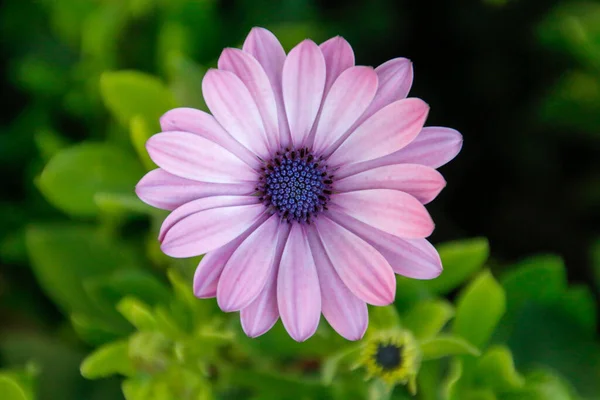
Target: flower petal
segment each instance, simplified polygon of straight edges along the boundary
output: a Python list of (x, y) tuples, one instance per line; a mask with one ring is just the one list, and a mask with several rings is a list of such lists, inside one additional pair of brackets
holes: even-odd
[(308, 238), (313, 256), (317, 269), (322, 298), (322, 313), (329, 323), (340, 335), (349, 340), (355, 341), (363, 337), (368, 325), (368, 312), (366, 303), (355, 296), (342, 281), (331, 262), (314, 227), (308, 227), (307, 232)]
[(285, 52), (278, 40), (271, 32), (263, 28), (253, 28), (246, 39), (243, 46), (243, 50), (254, 56), (262, 66), (268, 77), (272, 87), (277, 105), (278, 119), (281, 147), (288, 147), (291, 143), (291, 139), (283, 100), (282, 87), (282, 72), (283, 66), (286, 56)]
[(160, 119), (162, 131), (181, 131), (193, 133), (201, 136), (219, 145), (238, 157), (254, 169), (258, 169), (260, 166), (257, 156), (236, 140), (231, 135), (225, 131), (212, 115), (200, 110), (189, 108), (175, 108), (165, 113)]
[(293, 48), (284, 62), (282, 77), (283, 97), (293, 144), (297, 147), (302, 145), (310, 132), (318, 112), (323, 96), (326, 74), (325, 60), (319, 47), (313, 41), (305, 40)]
[(396, 281), (393, 270), (383, 256), (375, 249), (362, 239), (329, 219), (324, 217), (315, 220), (315, 225), (327, 255), (339, 277), (348, 288), (355, 296), (369, 304), (381, 306), (390, 304), (394, 301)]
[(337, 179), (334, 184), (334, 191), (347, 192), (370, 189), (389, 189), (398, 190), (410, 194), (422, 203), (426, 204), (434, 199), (444, 187), (446, 183), (441, 174), (432, 168), (417, 164), (395, 164), (372, 169), (347, 177), (340, 179), (340, 175), (336, 173)]
[(249, 228), (242, 234), (223, 246), (208, 253), (201, 260), (195, 272), (193, 286), (194, 284), (194, 293), (197, 298), (209, 298), (216, 297), (218, 282), (225, 266), (233, 253), (240, 245), (263, 221), (259, 220)]
[(355, 59), (352, 47), (343, 37), (337, 36), (326, 41), (319, 46), (323, 54), (326, 65), (326, 74), (325, 89), (324, 93), (326, 94), (342, 72), (355, 65)]
[(277, 243), (279, 223), (279, 215), (272, 215), (269, 219), (254, 231), (234, 252), (227, 263), (219, 281), (217, 293), (218, 306), (225, 312), (238, 311), (248, 306), (261, 292), (269, 276), (269, 272), (273, 267), (275, 252), (275, 247), (272, 243)]
[(299, 342), (304, 341), (314, 334), (318, 326), (321, 310), (321, 296), (316, 268), (303, 227), (299, 224), (293, 224), (282, 255), (277, 284), (277, 300), (282, 322), (292, 338)]
[(315, 152), (319, 154), (326, 149), (345, 133), (354, 123), (370, 104), (377, 89), (377, 75), (371, 67), (357, 66), (348, 68), (337, 78), (326, 97), (318, 123), (313, 147)]
[(200, 136), (185, 132), (164, 132), (152, 136), (146, 143), (147, 150), (152, 160), (161, 168), (174, 175), (198, 181), (221, 183), (237, 183), (247, 181), (255, 181), (257, 176), (255, 171), (238, 158), (217, 144)]
[(265, 131), (259, 111), (249, 91), (241, 80), (232, 72), (221, 70), (211, 69), (206, 74), (202, 82), (202, 90), (207, 105), (220, 125), (232, 136), (242, 144), (264, 159), (269, 156), (268, 143)]
[(384, 232), (347, 215), (330, 209), (327, 216), (337, 223), (363, 239), (371, 245), (383, 255), (393, 269), (395, 273), (414, 279), (432, 279), (440, 275), (442, 271), (442, 266), (441, 261), (436, 249), (425, 239), (402, 239), (396, 236)]
[(244, 332), (250, 337), (256, 337), (261, 335), (268, 331), (276, 322), (279, 317), (277, 301), (277, 279), (283, 250), (289, 234), (290, 228), (290, 224), (280, 224), (280, 232), (276, 246), (274, 262), (269, 274), (268, 280), (263, 289), (256, 299), (247, 307), (241, 310), (241, 322)]
[(235, 249), (231, 244), (234, 240), (228, 244), (212, 251), (206, 254), (201, 260), (195, 271), (193, 282), (193, 288), (195, 296), (202, 299), (207, 298), (212, 298), (216, 296), (218, 281), (227, 261)]
[(223, 195), (251, 195), (255, 190), (255, 186), (252, 182), (248, 182), (232, 184), (227, 184), (204, 182), (200, 182), (179, 177), (171, 174), (162, 169), (158, 168), (149, 172), (140, 180), (135, 189), (136, 193), (141, 200), (150, 205), (161, 209), (172, 210), (184, 204), (200, 198)]
[(413, 70), (411, 61), (405, 58), (395, 58), (384, 63), (375, 69), (379, 80), (378, 90), (367, 111), (359, 119), (358, 124), (363, 122), (382, 108), (396, 101), (406, 98), (412, 85), (413, 77)]
[(232, 48), (228, 48), (223, 51), (218, 61), (218, 65), (219, 69), (233, 72), (245, 84), (256, 104), (260, 113), (271, 151), (278, 150), (280, 146), (278, 127), (277, 107), (273, 90), (268, 77), (266, 73), (258, 61), (250, 54), (238, 49)]
[(333, 153), (329, 159), (330, 165), (340, 165), (359, 162), (381, 157), (401, 149), (413, 140), (422, 128), (428, 114), (429, 106), (420, 99), (410, 98), (395, 102), (378, 111), (355, 130)]
[(426, 165), (434, 168), (438, 168), (453, 159), (460, 151), (462, 147), (462, 135), (454, 129), (442, 127), (425, 127), (413, 141), (404, 148), (395, 153), (393, 157), (388, 156), (397, 162), (408, 163), (416, 163)]
[(421, 238), (429, 236), (434, 228), (433, 222), (426, 209), (418, 200), (406, 193), (400, 191), (387, 189), (371, 189), (352, 192), (340, 193), (333, 195), (331, 200), (333, 205), (340, 207), (343, 212), (367, 224), (396, 236), (404, 238)]
[(425, 127), (412, 142), (402, 149), (386, 156), (364, 162), (342, 167), (336, 172), (336, 176), (350, 176), (371, 169), (383, 166), (404, 163), (412, 163), (424, 165), (434, 168), (438, 168), (453, 159), (460, 151), (462, 147), (462, 137), (460, 133), (455, 130), (450, 128), (434, 127)]
[(203, 254), (222, 246), (241, 234), (264, 214), (265, 208), (263, 204), (223, 207), (209, 209), (201, 211), (184, 218), (167, 231), (162, 242), (161, 248), (164, 253), (175, 258), (182, 258), (195, 256)]
[(161, 226), (158, 239), (162, 242), (167, 232), (176, 224), (189, 216), (201, 211), (222, 207), (249, 205), (259, 204), (260, 200), (255, 196), (212, 196), (195, 200), (184, 204), (176, 209), (166, 217)]

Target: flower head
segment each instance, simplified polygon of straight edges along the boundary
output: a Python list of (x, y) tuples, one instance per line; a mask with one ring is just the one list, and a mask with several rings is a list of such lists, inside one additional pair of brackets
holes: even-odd
[(389, 385), (403, 384), (407, 384), (410, 392), (414, 394), (416, 391), (416, 378), (420, 365), (421, 361), (419, 348), (415, 340), (409, 331), (398, 331), (381, 333), (368, 340), (363, 349), (360, 361), (360, 365), (364, 366), (369, 377), (374, 377), (379, 378)]
[(240, 311), (243, 330), (252, 338), (267, 332), (280, 317), (291, 337), (301, 342), (314, 334), (322, 314), (336, 331), (349, 340), (361, 339), (368, 324), (367, 304), (389, 305), (395, 297), (395, 273), (418, 279), (432, 279), (443, 270), (437, 252), (425, 238), (431, 234), (434, 225), (423, 204), (433, 200), (446, 183), (435, 169), (452, 159), (461, 148), (461, 134), (449, 128), (423, 127), (429, 107), (419, 99), (406, 97), (412, 82), (412, 64), (405, 58), (392, 59), (375, 69), (355, 65), (351, 46), (339, 36), (319, 45), (305, 39), (287, 54), (273, 34), (263, 28), (254, 28), (241, 49), (225, 49), (219, 59), (218, 68), (208, 71), (202, 82), (203, 95), (212, 114), (183, 107), (168, 111), (161, 119), (162, 132), (148, 139), (147, 147), (150, 157), (160, 168), (146, 174), (135, 190), (145, 203), (173, 212), (163, 222), (159, 235), (162, 250), (171, 257), (188, 257), (205, 254), (194, 277), (194, 294), (200, 298), (215, 297), (223, 311)]

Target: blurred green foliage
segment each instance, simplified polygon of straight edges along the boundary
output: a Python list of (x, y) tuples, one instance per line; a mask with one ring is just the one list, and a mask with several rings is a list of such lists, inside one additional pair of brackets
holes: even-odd
[[(335, 24), (326, 24), (315, 3), (302, 1), (241, 1), (227, 14), (223, 9), (230, 3), (213, 0), (41, 0), (33, 2), (10, 0), (2, 3), (1, 34), (9, 55), (7, 77), (29, 98), (11, 123), (0, 128), (0, 159), (27, 182), (25, 196), (0, 202), (0, 258), (3, 264), (31, 265), (31, 271), (0, 277), (0, 296), (2, 279), (36, 278), (30, 292), (9, 293), (2, 301), (9, 311), (0, 330), (0, 396), (3, 400), (64, 399), (374, 399), (410, 399), (405, 386), (391, 387), (377, 379), (366, 381), (359, 355), (380, 333), (408, 331), (415, 337), (422, 362), (417, 368), (417, 398), (428, 400), (567, 400), (600, 398), (600, 345), (598, 341), (596, 300), (588, 287), (568, 284), (563, 260), (553, 255), (534, 256), (515, 265), (500, 265), (489, 257), (488, 240), (478, 238), (437, 245), (446, 271), (434, 281), (416, 281), (398, 277), (396, 305), (370, 309), (370, 326), (364, 341), (349, 344), (323, 322), (314, 337), (303, 344), (292, 341), (279, 322), (272, 331), (257, 339), (245, 338), (235, 315), (221, 313), (213, 300), (196, 300), (191, 291), (191, 277), (198, 260), (171, 260), (161, 254), (155, 236), (165, 213), (142, 204), (132, 192), (136, 181), (153, 166), (144, 149), (146, 138), (158, 131), (158, 117), (166, 110), (181, 105), (205, 109), (199, 85), (206, 69), (213, 66), (222, 48), (239, 44), (250, 26), (265, 24), (277, 34), (286, 49), (308, 36), (318, 41), (337, 33)], [(600, 133), (600, 4), (593, 2), (563, 2), (546, 15), (535, 29), (541, 44), (574, 59), (578, 67), (564, 75), (540, 102), (538, 117), (544, 123), (582, 130), (592, 136)], [(392, 29), (384, 1), (374, 1), (361, 15), (365, 38)], [(600, 285), (600, 242), (591, 251), (596, 273), (596, 285)], [(513, 1), (487, 1), (489, 7), (508, 7)], [(55, 306), (45, 307), (38, 286)]]

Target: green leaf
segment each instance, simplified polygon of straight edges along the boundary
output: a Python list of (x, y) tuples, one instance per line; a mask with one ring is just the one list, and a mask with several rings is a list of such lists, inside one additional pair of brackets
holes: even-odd
[(173, 287), (178, 304), (189, 310), (192, 321), (189, 321), (192, 326), (194, 321), (204, 321), (210, 318), (214, 309), (214, 304), (208, 300), (200, 300), (194, 296), (192, 288), (192, 278), (186, 279), (179, 274), (176, 270), (172, 268), (167, 273), (170, 282)]
[(350, 366), (358, 357), (362, 348), (359, 346), (352, 346), (348, 348), (324, 359), (322, 366), (322, 383), (325, 385), (332, 385), (338, 369), (341, 365), (346, 365)]
[[(36, 278), (47, 295), (64, 310), (68, 313), (80, 313), (86, 315), (102, 315), (106, 316), (88, 296), (83, 287), (83, 283), (86, 279), (106, 274), (121, 268), (131, 268), (136, 265), (136, 260), (129, 248), (99, 233), (92, 227), (84, 225), (66, 224), (31, 225), (26, 232), (26, 239), (28, 251)], [(118, 317), (117, 313), (113, 310), (111, 316)]]
[[(0, 370), (0, 381), (2, 379), (14, 382), (22, 391), (26, 399), (33, 400), (37, 398), (36, 394), (39, 385), (40, 369), (38, 363), (32, 361), (28, 361), (22, 368), (13, 368)], [(0, 393), (4, 394), (5, 390), (10, 392), (3, 387), (3, 383), (0, 383)], [(5, 364), (9, 364), (8, 363), (5, 359)]]
[(82, 25), (81, 38), (81, 51), (84, 56), (93, 60), (94, 66), (100, 70), (111, 67), (116, 63), (117, 53), (117, 48), (119, 44), (119, 40), (126, 25), (128, 15), (125, 11), (125, 7), (123, 2), (105, 2), (100, 6), (95, 8), (93, 12), (87, 17)]
[(328, 389), (318, 381), (313, 379), (290, 375), (275, 371), (264, 371), (256, 369), (237, 369), (230, 373), (228, 377), (234, 385), (247, 388), (258, 390), (273, 399), (288, 398), (293, 392), (293, 398), (310, 398), (323, 399), (328, 398)]
[(41, 129), (35, 133), (34, 140), (37, 148), (39, 152), (44, 160), (49, 160), (57, 153), (61, 150), (67, 147), (67, 140), (56, 132), (50, 129)]
[(448, 374), (442, 383), (441, 392), (443, 400), (461, 400), (459, 396), (459, 385), (462, 375), (463, 371), (462, 360), (459, 358), (455, 358), (451, 361)]
[(155, 330), (157, 326), (156, 320), (153, 315), (151, 310), (145, 304), (134, 298), (130, 297), (123, 298), (117, 306), (118, 311), (133, 325), (139, 330)]
[[(67, 340), (60, 340), (56, 337), (45, 336), (38, 334), (32, 334), (25, 331), (6, 331), (0, 342), (0, 357), (5, 365), (23, 365), (32, 362), (39, 372), (36, 382), (36, 388), (35, 392), (39, 394), (39, 399), (77, 399), (81, 394), (82, 378), (78, 371), (83, 355), (80, 350), (71, 344), (67, 344)], [(0, 391), (0, 399), (4, 400), (2, 391)]]
[(513, 392), (504, 394), (502, 400), (578, 400), (581, 398), (576, 395), (574, 390), (566, 381), (549, 370), (543, 369), (538, 369), (529, 373), (526, 377), (526, 382), (524, 388)]
[(128, 127), (132, 118), (140, 115), (149, 125), (149, 130), (159, 131), (158, 123), (160, 116), (170, 109), (176, 107), (175, 101), (170, 91), (159, 79), (151, 75), (135, 71), (103, 72), (100, 81), (100, 88), (102, 97), (107, 107), (118, 121), (124, 126)]
[(252, 339), (243, 334), (241, 327), (236, 329), (237, 336), (234, 340), (243, 346), (257, 357), (293, 358), (298, 357), (308, 358), (312, 357), (321, 359), (320, 358), (333, 354), (340, 348), (347, 346), (348, 342), (330, 329), (325, 329), (322, 323), (315, 335), (305, 342), (299, 343), (292, 339), (284, 328), (283, 324), (279, 321), (274, 325), (272, 329), (260, 337)]
[(437, 247), (442, 263), (444, 270), (438, 278), (431, 280), (422, 282), (423, 285), (436, 294), (445, 294), (456, 288), (469, 278), (484, 265), (489, 255), (489, 245), (487, 239), (483, 238), (472, 239), (450, 242), (442, 244)]
[(404, 328), (411, 330), (415, 338), (422, 340), (435, 336), (454, 315), (454, 309), (450, 303), (444, 300), (429, 300), (418, 303), (407, 312), (402, 319)]
[(548, 126), (570, 129), (575, 133), (582, 132), (597, 140), (600, 126), (600, 116), (597, 111), (600, 106), (600, 78), (597, 73), (576, 70), (563, 73), (553, 88), (540, 105), (539, 114), (539, 119)]
[(504, 312), (506, 303), (505, 294), (503, 289), (494, 278), (489, 271), (484, 271), (475, 279), (461, 292), (457, 301), (456, 315), (453, 326), (453, 332), (458, 335), (463, 337), (475, 346), (482, 349), (488, 341)]
[(600, 371), (600, 345), (595, 334), (591, 335), (578, 324), (574, 323), (573, 317), (558, 307), (556, 303), (542, 304), (533, 302), (524, 306), (515, 317), (511, 334), (505, 341), (513, 353), (518, 368), (527, 369), (541, 365), (547, 366), (563, 376), (574, 385), (584, 398), (593, 398), (598, 388), (598, 374), (589, 371)]
[(123, 330), (115, 330), (111, 325), (106, 323), (96, 316), (89, 316), (81, 314), (71, 314), (70, 319), (73, 328), (80, 338), (87, 343), (97, 346), (116, 340), (123, 336), (124, 332)]
[(390, 400), (393, 392), (392, 387), (381, 380), (377, 379), (372, 381), (369, 385), (368, 395), (367, 400)]
[(0, 375), (0, 393), (2, 393), (2, 400), (33, 400), (26, 396), (25, 391), (15, 380), (5, 375)]
[(587, 286), (579, 285), (570, 287), (566, 292), (562, 294), (556, 303), (556, 307), (562, 309), (567, 314), (571, 316), (576, 323), (592, 336), (595, 334), (597, 327), (596, 301), (592, 292)]
[(452, 335), (439, 335), (439, 336), (423, 341), (420, 343), (423, 361), (438, 359), (447, 356), (462, 355), (469, 355), (478, 356), (480, 353), (478, 349), (464, 339), (460, 337)]
[(558, 49), (570, 53), (578, 58), (580, 62), (584, 62), (592, 67), (600, 68), (600, 6), (593, 2), (562, 2), (550, 12), (539, 26), (538, 33), (541, 42), (554, 50)]
[(102, 192), (94, 194), (94, 201), (100, 210), (109, 214), (120, 215), (128, 213), (142, 214), (144, 215), (152, 213), (155, 209), (140, 200), (137, 196), (131, 194), (109, 193)]
[(213, 400), (210, 386), (206, 381), (202, 374), (199, 374), (197, 370), (189, 370), (178, 366), (170, 369), (160, 374), (154, 374), (150, 380), (147, 376), (141, 375), (125, 380), (122, 385), (122, 390), (124, 395), (127, 400), (176, 400), (182, 399), (205, 400)]
[(465, 391), (462, 395), (461, 400), (497, 400), (496, 395), (491, 390), (487, 389), (470, 389)]
[[(128, 379), (124, 380), (122, 384), (122, 391), (124, 396), (126, 400), (142, 400), (153, 399), (153, 394), (152, 381), (145, 378), (135, 377)], [(154, 398), (156, 398), (156, 393), (154, 393)]]
[(432, 292), (425, 286), (424, 281), (419, 281), (401, 276), (397, 275), (396, 278), (397, 283), (396, 286), (396, 295), (394, 303), (396, 309), (402, 311), (410, 308), (422, 301), (426, 301), (433, 298)]
[(97, 193), (132, 194), (135, 186), (143, 172), (137, 161), (131, 156), (119, 148), (109, 144), (88, 142), (76, 145), (61, 151), (53, 157), (44, 169), (37, 182), (40, 189), (47, 199), (56, 207), (69, 214), (76, 216), (95, 216), (99, 210), (94, 198)]
[(380, 307), (370, 307), (369, 312), (369, 330), (380, 330), (395, 329), (401, 326), (400, 318), (396, 309), (393, 305), (388, 306)]
[(131, 142), (138, 155), (139, 158), (147, 170), (151, 170), (156, 168), (156, 164), (151, 159), (146, 149), (146, 142), (155, 132), (149, 126), (144, 117), (140, 115), (135, 115), (130, 121), (129, 129)]
[(529, 258), (515, 265), (513, 269), (505, 275), (500, 281), (506, 293), (507, 310), (513, 310), (519, 308), (528, 300), (533, 299), (540, 301), (554, 300), (560, 297), (567, 287), (566, 273), (564, 263), (560, 257), (552, 255), (542, 255)]
[(417, 385), (419, 397), (420, 400), (439, 400), (440, 396), (440, 384), (442, 367), (446, 367), (439, 361), (434, 360), (422, 362), (422, 363), (417, 376)]
[(163, 306), (160, 305), (156, 306), (154, 316), (156, 320), (157, 330), (166, 336), (172, 338), (177, 338), (185, 336), (185, 334), (181, 328), (173, 318), (171, 315), (169, 310)]
[(167, 55), (167, 68), (170, 79), (170, 87), (176, 99), (178, 104), (206, 111), (208, 110), (202, 95), (201, 84), (207, 69), (195, 63), (190, 59), (178, 52), (171, 51)]
[(93, 379), (104, 378), (112, 375), (119, 374), (127, 376), (133, 375), (134, 369), (132, 364), (128, 356), (128, 341), (124, 340), (104, 345), (97, 349), (86, 358), (81, 365), (81, 374), (88, 379)]
[[(174, 348), (174, 343), (159, 332), (145, 331), (141, 331), (132, 335), (129, 340), (128, 355), (136, 369), (151, 373), (157, 374), (166, 370), (173, 359)], [(199, 362), (196, 358), (195, 362)]]
[(84, 283), (84, 287), (90, 298), (94, 300), (99, 307), (107, 308), (112, 310), (119, 301), (128, 295), (132, 295), (151, 306), (160, 303), (167, 304), (171, 298), (171, 294), (168, 288), (150, 273), (140, 269), (126, 269), (124, 270), (118, 270), (112, 273), (97, 277), (86, 279)]
[(485, 354), (477, 360), (477, 365), (474, 374), (474, 382), (479, 386), (490, 388), (496, 392), (504, 392), (521, 388), (525, 384), (525, 379), (516, 371), (512, 354), (510, 350), (504, 346), (494, 346), (487, 350)]

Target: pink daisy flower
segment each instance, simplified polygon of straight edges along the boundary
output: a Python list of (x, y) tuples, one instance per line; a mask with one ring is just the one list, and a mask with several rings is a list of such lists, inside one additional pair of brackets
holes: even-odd
[(430, 107), (418, 98), (406, 98), (412, 82), (412, 63), (404, 58), (393, 59), (376, 68), (355, 65), (352, 47), (339, 36), (318, 45), (307, 39), (286, 54), (276, 37), (266, 29), (254, 28), (241, 49), (225, 48), (215, 69), (208, 71), (201, 85), (211, 115), (195, 109), (179, 108), (167, 112), (161, 119), (162, 132), (147, 140), (148, 153), (159, 168), (148, 173), (135, 188), (140, 199), (153, 206), (172, 211), (161, 227), (159, 238), (163, 252), (179, 259), (204, 254), (194, 276), (194, 294), (201, 299), (215, 297), (224, 312), (240, 311), (243, 330), (252, 338), (267, 332), (279, 318), (293, 339), (302, 342), (314, 334), (322, 315), (339, 334), (352, 341), (362, 338), (368, 325), (367, 304), (382, 306), (394, 302), (396, 281), (394, 273), (417, 279), (431, 279), (441, 274), (442, 266), (435, 248), (425, 239), (435, 227), (424, 205), (434, 199), (446, 183), (435, 169), (455, 157), (462, 145), (462, 136), (451, 128), (423, 127)]

